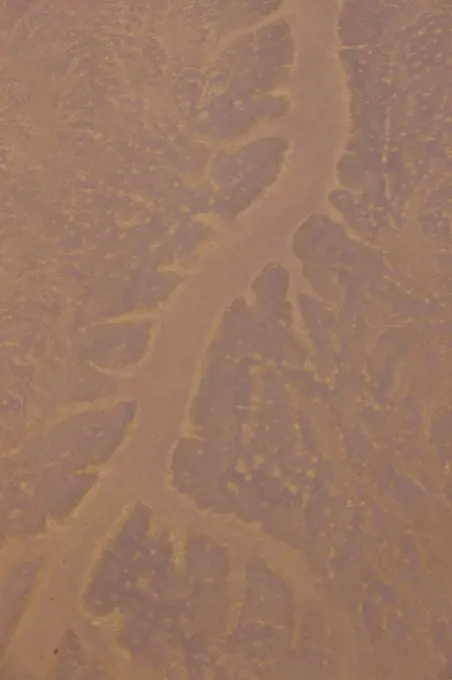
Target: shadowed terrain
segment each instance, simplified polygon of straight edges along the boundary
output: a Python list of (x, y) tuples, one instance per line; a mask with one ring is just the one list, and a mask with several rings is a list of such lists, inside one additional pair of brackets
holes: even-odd
[(448, 0), (228, 0), (78, 0), (0, 0), (0, 680), (359, 680), (450, 680), (452, 673), (452, 553), (448, 546), (452, 504), (452, 69), (452, 6)]

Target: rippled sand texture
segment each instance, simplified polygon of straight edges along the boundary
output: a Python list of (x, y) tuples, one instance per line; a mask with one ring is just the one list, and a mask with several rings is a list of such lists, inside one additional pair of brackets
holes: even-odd
[(452, 5), (449, 0), (322, 0), (0, 0), (0, 676), (2, 680), (251, 680), (448, 680), (452, 675), (452, 552), (450, 545), (452, 486), (452, 42)]

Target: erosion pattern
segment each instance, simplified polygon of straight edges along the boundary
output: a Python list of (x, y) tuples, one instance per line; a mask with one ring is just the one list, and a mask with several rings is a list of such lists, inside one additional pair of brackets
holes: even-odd
[[(452, 352), (452, 253), (450, 184), (452, 103), (450, 88), (452, 8), (448, 1), (347, 0), (341, 9), (331, 2), (265, 0), (176, 2), (102, 2), (0, 2), (1, 49), (1, 268), (0, 647), (2, 680), (93, 680), (152, 677), (185, 680), (404, 678), (446, 680), (452, 675), (452, 555), (447, 546), (451, 508)], [(349, 135), (343, 133), (348, 99)]]

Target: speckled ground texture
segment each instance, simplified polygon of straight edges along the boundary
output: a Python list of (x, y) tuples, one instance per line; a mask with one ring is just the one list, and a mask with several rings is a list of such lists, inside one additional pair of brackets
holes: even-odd
[(449, 680), (452, 676), (452, 123), (452, 2), (445, 0), (0, 0), (0, 680)]

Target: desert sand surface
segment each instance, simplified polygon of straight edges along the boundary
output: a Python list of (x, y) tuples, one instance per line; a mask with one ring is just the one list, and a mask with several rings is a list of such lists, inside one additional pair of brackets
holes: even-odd
[(0, 0), (0, 680), (451, 680), (452, 670), (452, 3), (447, 0)]

